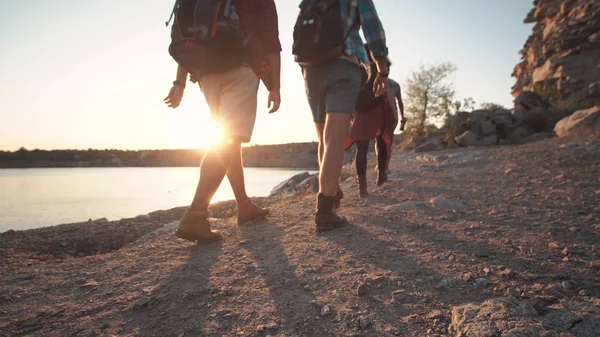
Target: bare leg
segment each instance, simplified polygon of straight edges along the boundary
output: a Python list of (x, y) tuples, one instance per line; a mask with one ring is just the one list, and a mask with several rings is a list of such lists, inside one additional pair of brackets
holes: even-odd
[(231, 165), (232, 159), (236, 152), (235, 150), (235, 146), (231, 144), (221, 144), (223, 145), (211, 149), (207, 152), (201, 164), (200, 173), (200, 177), (196, 192), (190, 208), (193, 211), (206, 211), (209, 205), (211, 200), (216, 192)]
[(241, 144), (236, 144), (232, 158), (231, 164), (227, 173), (227, 177), (231, 185), (236, 200), (238, 204), (248, 199), (245, 186), (245, 182), (243, 168), (243, 164)]
[(346, 114), (338, 113), (328, 113), (326, 120), (323, 139), (324, 139), (324, 149), (323, 158), (319, 180), (321, 194), (328, 197), (333, 197), (337, 194), (340, 176), (344, 160), (344, 143), (349, 127), (351, 116)]
[(321, 167), (323, 159), (324, 149), (325, 144), (324, 143), (323, 137), (324, 133), (325, 125), (324, 123), (315, 123), (316, 131), (317, 129), (318, 139), (318, 159), (319, 167)]

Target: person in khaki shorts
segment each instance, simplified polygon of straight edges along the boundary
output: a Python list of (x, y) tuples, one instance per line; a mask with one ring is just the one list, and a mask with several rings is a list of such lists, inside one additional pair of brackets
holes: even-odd
[[(208, 207), (212, 198), (226, 175), (230, 182), (238, 205), (238, 224), (265, 217), (269, 212), (253, 204), (246, 193), (244, 180), (241, 144), (250, 141), (255, 123), (257, 104), (257, 93), (261, 79), (269, 91), (269, 101), (270, 113), (276, 112), (280, 105), (280, 57), (281, 47), (278, 30), (278, 18), (274, 0), (237, 0), (236, 7), (242, 29), (250, 37), (246, 46), (245, 65), (226, 72), (201, 76), (191, 73), (192, 82), (198, 81), (210, 108), (212, 118), (222, 125), (224, 134), (221, 140), (206, 153), (201, 164), (200, 178), (193, 201), (181, 220), (176, 233), (179, 238), (204, 243), (219, 241), (221, 237), (219, 232), (211, 229), (208, 219)], [(182, 98), (188, 73), (179, 65), (176, 79), (165, 101), (168, 106), (174, 108), (178, 107)]]

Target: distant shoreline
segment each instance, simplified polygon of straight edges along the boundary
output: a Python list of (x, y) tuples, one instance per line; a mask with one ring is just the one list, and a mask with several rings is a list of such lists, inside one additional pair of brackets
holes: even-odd
[[(86, 150), (29, 150), (22, 148), (14, 152), (0, 151), (0, 169), (59, 168), (77, 168), (128, 167), (132, 168), (143, 167), (198, 167), (207, 149), (153, 150), (96, 150), (92, 149)], [(243, 152), (244, 156), (243, 160), (246, 167), (261, 168), (281, 168), (306, 169), (318, 168), (317, 155), (317, 143), (288, 143), (290, 144), (267, 145), (261, 145), (245, 147)]]

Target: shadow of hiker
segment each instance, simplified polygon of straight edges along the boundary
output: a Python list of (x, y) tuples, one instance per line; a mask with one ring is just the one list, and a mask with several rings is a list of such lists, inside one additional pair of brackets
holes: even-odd
[(269, 295), (275, 306), (274, 315), (279, 317), (278, 328), (278, 333), (307, 335), (312, 336), (323, 336), (331, 334), (323, 327), (315, 324), (315, 319), (305, 313), (313, 313), (318, 316), (318, 309), (316, 305), (316, 296), (306, 287), (307, 281), (299, 279), (297, 267), (291, 263), (282, 240), (286, 233), (282, 227), (268, 220), (240, 226), (239, 230), (245, 243), (244, 248), (248, 250), (256, 262), (258, 267), (257, 271), (263, 279), (264, 287), (268, 289)]
[[(211, 309), (207, 298), (221, 295), (219, 289), (215, 289), (212, 284), (210, 278), (211, 269), (218, 259), (222, 251), (222, 242), (208, 245), (189, 245), (191, 252), (186, 262), (171, 261), (173, 268), (170, 275), (165, 278), (154, 289), (146, 289), (147, 293), (148, 303), (143, 305), (135, 305), (125, 316), (126, 320), (125, 327), (126, 331), (135, 333), (139, 336), (177, 336), (183, 335), (203, 336), (207, 334), (207, 325), (212, 324), (209, 316)], [(177, 244), (181, 245), (185, 241), (177, 240)]]

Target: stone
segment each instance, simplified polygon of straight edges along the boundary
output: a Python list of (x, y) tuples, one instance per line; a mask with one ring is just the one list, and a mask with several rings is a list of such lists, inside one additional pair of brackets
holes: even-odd
[(490, 283), (487, 279), (483, 278), (478, 278), (476, 281), (477, 286), (481, 288), (487, 288), (490, 284)]
[(474, 273), (470, 272), (463, 274), (463, 281), (467, 282), (476, 280), (475, 279), (475, 277)]
[(363, 317), (359, 318), (359, 326), (361, 330), (365, 330), (369, 328), (370, 327), (372, 323), (370, 319), (366, 317)]
[(600, 269), (600, 261), (591, 261), (589, 264), (590, 268), (595, 269)]
[(479, 141), (478, 146), (490, 146), (497, 145), (498, 143), (498, 139), (499, 139), (498, 135), (494, 134), (491, 134), (481, 138)]
[(531, 288), (531, 291), (539, 293), (540, 292), (544, 289), (545, 286), (543, 284), (538, 283), (534, 284)]
[(467, 207), (461, 203), (457, 201), (451, 199), (439, 198), (434, 198), (430, 199), (430, 204), (435, 208), (440, 209), (459, 210), (466, 209)]
[(296, 193), (297, 189), (297, 185), (302, 182), (309, 178), (312, 175), (308, 172), (303, 172), (292, 177), (282, 182), (274, 187), (271, 191), (269, 197), (278, 196), (292, 195)]
[(532, 110), (525, 114), (524, 118), (522, 121), (522, 125), (526, 126), (527, 128), (535, 133), (539, 132), (543, 132), (548, 130), (548, 125), (552, 124), (549, 120), (550, 118), (547, 108), (537, 107), (532, 109)]
[(531, 130), (524, 126), (519, 126), (508, 136), (509, 140), (513, 143), (519, 143), (524, 139), (534, 133)]
[(433, 151), (440, 150), (440, 146), (431, 141), (430, 141), (416, 147), (414, 151), (419, 153), (424, 152), (428, 152)]
[(507, 279), (511, 279), (515, 277), (516, 275), (516, 273), (512, 270), (508, 268), (505, 268), (507, 269), (502, 270), (500, 274), (505, 278)]
[(392, 213), (400, 211), (404, 211), (417, 210), (421, 208), (422, 204), (418, 202), (412, 201), (406, 201), (404, 202), (399, 204), (387, 206), (384, 210), (387, 212)]
[(144, 297), (135, 302), (134, 307), (139, 308), (141, 308), (147, 305), (151, 300), (149, 297)]
[(597, 337), (600, 331), (600, 316), (593, 317), (584, 319), (581, 323), (575, 325), (570, 331), (577, 337)]
[(524, 118), (526, 111), (524, 108), (520, 107), (515, 107), (512, 111), (512, 119), (516, 125), (520, 125), (522, 122), (522, 121)]
[(497, 129), (496, 130), (496, 125), (490, 120), (486, 118), (485, 118), (480, 121), (480, 134), (484, 136), (485, 136), (496, 133)]
[(322, 307), (321, 312), (321, 316), (327, 316), (331, 314), (331, 308), (327, 305), (326, 305)]
[(492, 114), (492, 113), (490, 110), (486, 109), (481, 109), (479, 110), (475, 110), (471, 113), (470, 120), (471, 122), (475, 122), (479, 121), (483, 119), (489, 118)]
[[(454, 336), (461, 337), (521, 336), (542, 336), (543, 329), (536, 321), (538, 314), (534, 307), (527, 301), (520, 301), (512, 297), (508, 297), (489, 300), (481, 303), (470, 303), (452, 308), (452, 314), (451, 327), (455, 332)], [(535, 330), (528, 331), (529, 334), (516, 334), (517, 330), (513, 330), (520, 327), (530, 327)]]
[(574, 114), (559, 121), (555, 126), (554, 131), (558, 137), (562, 138), (572, 136), (580, 135), (583, 133), (588, 133), (592, 134), (595, 132), (600, 132), (600, 106), (596, 106), (589, 109), (576, 111)]
[(465, 132), (459, 136), (455, 137), (455, 141), (459, 146), (463, 147), (474, 146), (478, 144), (479, 140), (479, 136), (475, 133), (470, 130)]
[(542, 99), (540, 95), (531, 91), (522, 91), (516, 98), (514, 101), (515, 106), (523, 107), (528, 112), (532, 110), (537, 107), (547, 107), (547, 102)]
[(566, 310), (555, 310), (545, 315), (542, 321), (544, 327), (550, 330), (560, 331), (565, 332), (569, 330), (576, 323), (581, 321), (581, 318), (575, 314)]
[(442, 311), (440, 310), (432, 310), (426, 317), (429, 319), (437, 319), (444, 318), (444, 315)]
[(408, 297), (408, 293), (404, 290), (397, 290), (392, 293), (394, 299), (399, 300), (397, 301), (402, 301), (406, 299)]
[(297, 192), (298, 191), (306, 191), (310, 190), (313, 193), (317, 193), (319, 189), (319, 179), (318, 174), (315, 174), (299, 183), (296, 187)]
[(363, 296), (367, 294), (368, 290), (366, 283), (362, 283), (357, 287), (357, 291), (356, 292), (359, 297)]

